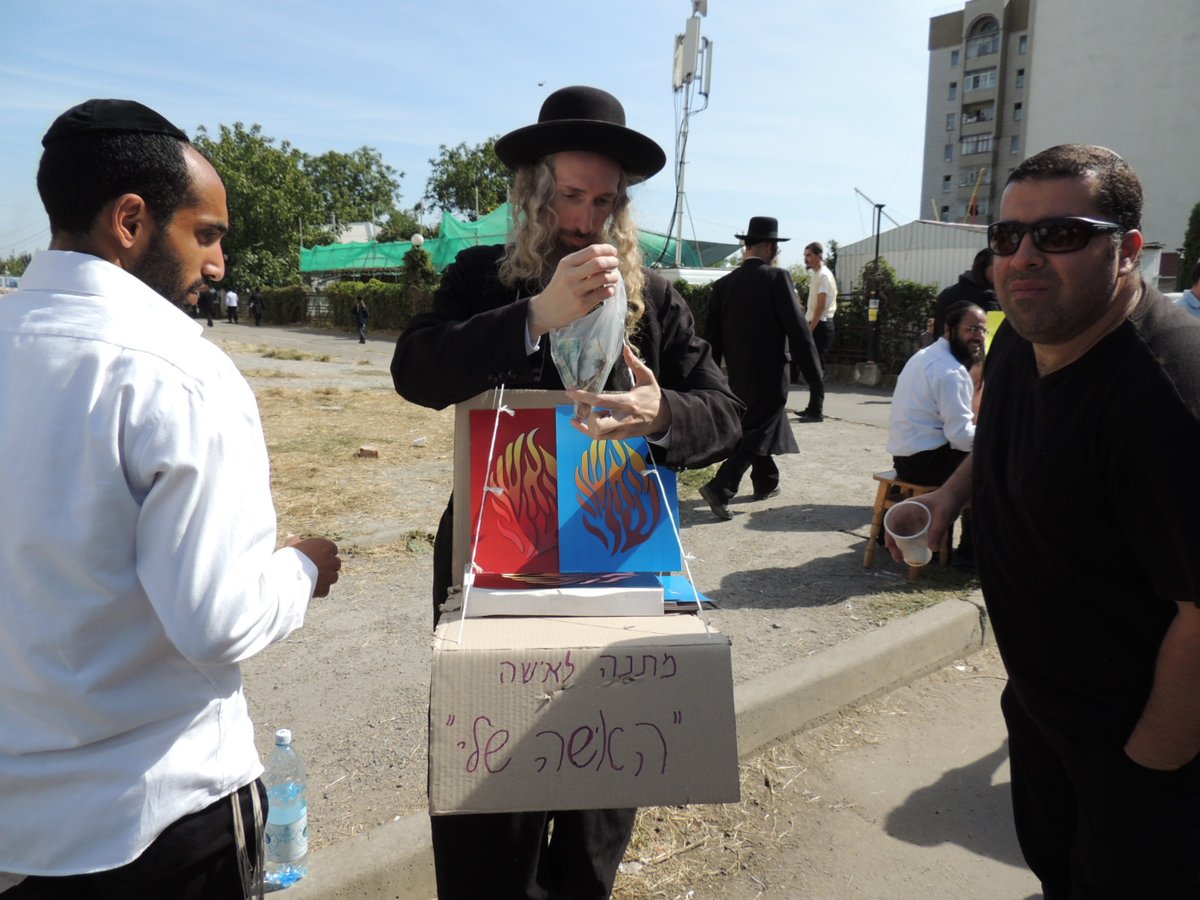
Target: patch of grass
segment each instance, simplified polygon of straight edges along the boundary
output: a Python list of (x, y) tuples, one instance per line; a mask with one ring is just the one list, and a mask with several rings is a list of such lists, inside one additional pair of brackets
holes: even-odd
[(432, 553), (434, 544), (435, 534), (422, 530), (411, 530), (405, 534), (403, 544), (405, 549), (412, 553)]
[(243, 375), (248, 379), (254, 378), (265, 379), (293, 379), (301, 377), (299, 374), (285, 372), (275, 369), (249, 369), (243, 371)]
[(943, 567), (931, 565), (922, 573), (918, 582), (912, 583), (903, 580), (896, 590), (860, 598), (862, 613), (868, 620), (880, 625), (894, 618), (906, 616), (949, 599), (965, 599), (979, 584), (978, 579), (955, 569), (947, 569), (940, 571)]
[(296, 361), (308, 361), (329, 362), (332, 357), (328, 354), (316, 354), (290, 349), (271, 348), (262, 346), (257, 349), (258, 354), (263, 358)]
[[(450, 489), (453, 440), (453, 410), (435, 411), (409, 404), (393, 392), (370, 387), (351, 390), (335, 388), (296, 390), (273, 385), (256, 390), (271, 461), (272, 486), (281, 534), (362, 533), (364, 522), (376, 522), (404, 512), (436, 522)], [(418, 530), (401, 540), (369, 549), (370, 558), (396, 557), (425, 552), (432, 538)], [(431, 478), (445, 480), (445, 491), (419, 494), (431, 509), (412, 508), (411, 471), (408, 467), (415, 463), (431, 468)], [(358, 458), (357, 450), (364, 445), (381, 449), (380, 459)], [(427, 438), (424, 448), (412, 448), (418, 436)]]
[(711, 480), (716, 470), (716, 466), (710, 466), (703, 469), (694, 469), (686, 470), (677, 474), (677, 482), (679, 486), (686, 488), (693, 494), (698, 495), (699, 487)]

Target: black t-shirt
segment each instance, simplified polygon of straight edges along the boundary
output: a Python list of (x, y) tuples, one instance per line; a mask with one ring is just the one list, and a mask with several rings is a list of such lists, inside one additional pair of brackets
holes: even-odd
[(1032, 347), (1006, 323), (999, 329), (988, 355), (986, 387), (974, 447), (974, 511), (979, 569), (989, 612), (1014, 691), (1032, 714), (1064, 733), (1110, 732), (1124, 738), (1140, 716), (1152, 683), (1158, 649), (1180, 601), (1200, 602), (1200, 545), (1195, 534), (1200, 505), (1200, 321), (1184, 314), (1154, 290), (1148, 290), (1131, 317), (1070, 366), (1039, 379)]

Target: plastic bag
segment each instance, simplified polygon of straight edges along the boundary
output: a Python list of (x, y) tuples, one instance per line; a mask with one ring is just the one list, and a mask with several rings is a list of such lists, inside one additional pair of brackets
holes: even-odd
[[(627, 297), (624, 284), (619, 274), (615, 292), (589, 313), (566, 326), (550, 332), (550, 352), (565, 388), (596, 392), (602, 390), (616, 361), (622, 358), (627, 306)], [(579, 401), (575, 405), (575, 420), (585, 421), (593, 408), (588, 404)]]

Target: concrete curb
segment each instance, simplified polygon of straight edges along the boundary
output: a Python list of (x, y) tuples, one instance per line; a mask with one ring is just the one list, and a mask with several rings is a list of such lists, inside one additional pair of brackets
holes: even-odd
[[(821, 721), (844, 707), (882, 693), (981, 649), (990, 639), (981, 595), (977, 592), (965, 600), (947, 600), (780, 669), (768, 676), (734, 687), (739, 757), (745, 757), (769, 742)], [(286, 891), (289, 900), (428, 900), (436, 895), (428, 815), (421, 813), (402, 818), (312, 854), (309, 876)]]

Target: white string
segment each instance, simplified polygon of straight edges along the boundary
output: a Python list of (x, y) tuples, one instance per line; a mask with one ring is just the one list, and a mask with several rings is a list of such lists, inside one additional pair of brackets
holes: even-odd
[[(492, 478), (494, 456), (501, 414), (515, 415), (514, 411), (503, 404), (505, 386), (502, 382), (495, 390), (495, 413), (491, 438), (488, 452), (479, 514), (471, 549), (470, 560), (464, 572), (463, 581), (463, 599), (460, 617), (459, 644), (462, 644), (471, 588), (476, 573), (480, 570), (476, 560), (484, 516), (484, 507), (489, 497), (502, 494), (503, 488), (486, 483)], [(471, 499), (467, 497), (467, 510), (469, 516)]]
[(652, 465), (643, 477), (652, 477), (657, 484), (663, 500), (663, 504), (680, 552), (685, 574), (693, 594), (693, 599), (696, 604), (697, 614), (704, 625), (706, 633), (710, 638), (713, 634), (708, 620), (704, 614), (702, 604), (687, 561), (695, 557), (685, 551), (677, 522), (672, 514), (671, 505), (667, 496), (661, 475), (657, 469), (657, 464), (654, 459), (652, 446), (647, 441), (647, 455)]

